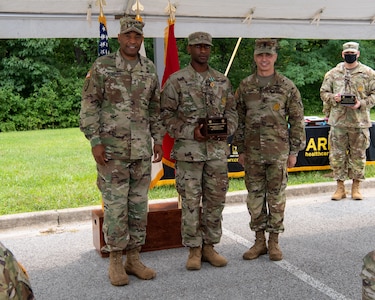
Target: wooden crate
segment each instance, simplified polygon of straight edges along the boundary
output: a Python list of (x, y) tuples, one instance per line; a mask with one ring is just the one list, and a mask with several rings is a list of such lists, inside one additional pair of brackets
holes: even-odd
[[(148, 219), (148, 223), (146, 231), (146, 241), (142, 248), (141, 252), (159, 250), (182, 247), (181, 228), (181, 209), (178, 208), (178, 203), (177, 202), (165, 202), (151, 203), (149, 206)], [(104, 213), (101, 209), (92, 210), (93, 243), (96, 249), (102, 257), (108, 257), (110, 253), (102, 252), (101, 248), (105, 246), (104, 236), (102, 230)]]

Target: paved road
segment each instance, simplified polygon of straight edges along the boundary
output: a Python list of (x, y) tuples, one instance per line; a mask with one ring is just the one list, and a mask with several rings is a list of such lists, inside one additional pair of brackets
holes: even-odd
[[(215, 248), (230, 260), (225, 268), (216, 268), (204, 262), (201, 271), (186, 271), (185, 266), (188, 250), (184, 248), (147, 252), (141, 254), (143, 262), (157, 271), (157, 277), (150, 281), (142, 281), (131, 275), (129, 286), (115, 287), (110, 284), (107, 278), (108, 258), (100, 258), (93, 245), (91, 220), (54, 225), (42, 222), (29, 228), (0, 229), (0, 240), (13, 251), (16, 256), (28, 270), (37, 300), (104, 299), (152, 299), (156, 300), (173, 299), (265, 299), (269, 300), (292, 299), (361, 299), (361, 281), (360, 276), (363, 256), (375, 249), (375, 186), (370, 183), (362, 193), (367, 197), (362, 201), (355, 201), (348, 199), (337, 202), (330, 200), (331, 192), (301, 192), (288, 196), (285, 220), (286, 231), (280, 237), (280, 243), (285, 259), (279, 262), (271, 262), (267, 255), (252, 261), (242, 261), (242, 254), (253, 244), (254, 236), (248, 228), (249, 217), (244, 203), (232, 202), (226, 205), (223, 217), (223, 238)], [(305, 191), (316, 191), (312, 188)]]

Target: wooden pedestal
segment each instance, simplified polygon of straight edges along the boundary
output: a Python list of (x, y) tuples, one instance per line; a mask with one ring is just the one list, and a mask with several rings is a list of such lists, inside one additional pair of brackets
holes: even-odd
[[(148, 221), (146, 232), (146, 241), (142, 248), (142, 252), (182, 247), (181, 228), (181, 209), (179, 209), (177, 202), (169, 202), (153, 203), (149, 204)], [(102, 252), (101, 248), (105, 246), (104, 236), (102, 230), (104, 212), (100, 209), (92, 210), (93, 242), (96, 249), (102, 257), (108, 257), (110, 253)]]

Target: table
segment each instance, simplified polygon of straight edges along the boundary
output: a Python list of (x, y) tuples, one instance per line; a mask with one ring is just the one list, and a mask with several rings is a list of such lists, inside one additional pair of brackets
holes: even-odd
[[(316, 126), (312, 125), (305, 127), (306, 135), (306, 148), (298, 153), (297, 162), (295, 168), (289, 168), (288, 172), (320, 170), (326, 170), (330, 169), (329, 162), (329, 150), (328, 137), (330, 126), (328, 125), (320, 125)], [(232, 137), (228, 137), (228, 143), (230, 147), (230, 154), (228, 157), (228, 165), (229, 177), (234, 178), (239, 178), (244, 176), (244, 171), (242, 166), (238, 162), (238, 154), (236, 148), (231, 143)], [(367, 162), (366, 164), (375, 164), (375, 122), (373, 122), (370, 131), (370, 147), (366, 150)], [(164, 171), (164, 175), (157, 184), (158, 185), (174, 184), (174, 169), (171, 167), (163, 164)]]

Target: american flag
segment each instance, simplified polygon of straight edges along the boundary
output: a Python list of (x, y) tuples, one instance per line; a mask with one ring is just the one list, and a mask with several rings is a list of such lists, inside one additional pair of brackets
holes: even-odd
[(109, 54), (110, 50), (109, 52), (108, 35), (106, 25), (106, 19), (104, 15), (100, 15), (99, 18), (99, 22), (100, 38), (98, 46), (98, 56), (101, 56)]

